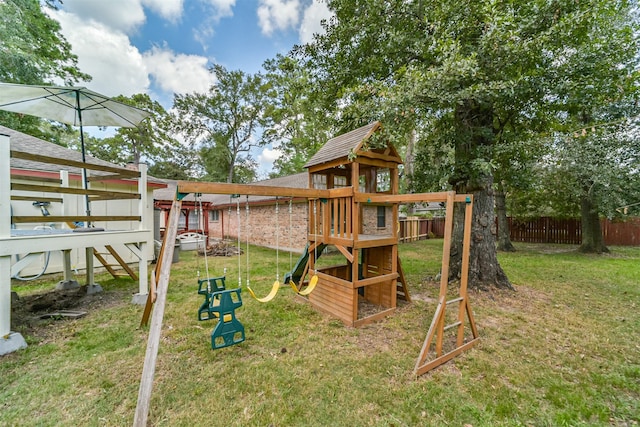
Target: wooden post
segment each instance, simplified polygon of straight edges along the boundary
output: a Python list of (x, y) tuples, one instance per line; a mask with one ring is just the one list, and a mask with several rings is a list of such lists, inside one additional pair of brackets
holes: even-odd
[(86, 285), (91, 286), (96, 285), (95, 281), (94, 268), (93, 256), (94, 248), (92, 247), (86, 247), (85, 250), (85, 255), (86, 277)]
[[(0, 135), (0, 238), (9, 238), (11, 235), (11, 218), (10, 195), (10, 138), (6, 135)], [(10, 334), (11, 296), (11, 256), (0, 256), (0, 339), (2, 339)]]
[[(149, 212), (149, 204), (147, 192), (147, 165), (142, 162), (139, 166), (140, 177), (138, 179), (138, 191), (140, 195), (138, 206), (138, 214), (141, 219), (139, 223), (139, 230), (152, 230), (153, 226)], [(140, 256), (138, 264), (139, 269), (138, 273), (139, 289), (139, 294), (144, 295), (148, 293), (148, 260), (152, 257), (153, 243), (152, 235), (151, 233), (149, 241), (140, 242)]]
[(174, 244), (177, 232), (178, 222), (180, 215), (181, 202), (176, 200), (171, 208), (170, 217), (165, 234), (164, 246), (161, 261), (162, 265), (158, 282), (157, 297), (154, 307), (147, 345), (143, 370), (140, 385), (135, 415), (133, 425), (137, 427), (146, 427), (152, 391), (157, 356), (161, 335), (161, 331), (172, 261)]
[(469, 260), (470, 252), (471, 231), (472, 223), (472, 212), (473, 204), (470, 202), (465, 205), (465, 215), (463, 241), (461, 273), (459, 295), (462, 299), (459, 304), (458, 317), (459, 326), (458, 324), (456, 346), (458, 347), (462, 346), (464, 338), (464, 329), (465, 313), (468, 307), (469, 308), (467, 291), (468, 283)]
[[(63, 253), (63, 282), (68, 284), (72, 282), (73, 278), (71, 267), (71, 249), (66, 249), (62, 251)], [(70, 208), (72, 201), (72, 195), (67, 193), (62, 193), (62, 198), (61, 215), (66, 216), (71, 215)], [(61, 187), (69, 187), (69, 174), (68, 170), (61, 170), (60, 173)], [(62, 227), (66, 228), (70, 226), (65, 222)]]
[[(439, 301), (446, 301), (446, 296), (448, 281), (450, 259), (451, 241), (453, 229), (454, 203), (454, 192), (450, 192), (447, 194), (445, 228), (444, 235), (441, 275), (439, 297)], [(437, 327), (436, 354), (438, 357), (442, 354), (445, 317), (446, 313), (446, 302), (442, 308), (442, 313), (441, 317), (442, 321), (438, 322)]]

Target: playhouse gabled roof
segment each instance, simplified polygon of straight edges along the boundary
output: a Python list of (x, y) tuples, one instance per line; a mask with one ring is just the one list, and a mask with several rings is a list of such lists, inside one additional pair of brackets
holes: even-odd
[[(379, 121), (376, 121), (341, 135), (335, 137), (329, 140), (303, 167), (307, 168), (340, 159), (347, 159), (351, 153), (357, 154), (363, 148), (363, 143), (367, 140), (377, 131), (383, 127)], [(401, 162), (399, 155), (393, 146), (389, 145), (391, 155), (398, 158)]]

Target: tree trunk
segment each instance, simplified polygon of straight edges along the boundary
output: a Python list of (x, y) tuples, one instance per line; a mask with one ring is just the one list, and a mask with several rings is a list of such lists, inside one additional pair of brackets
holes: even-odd
[(498, 244), (497, 248), (499, 251), (510, 252), (515, 252), (516, 250), (510, 239), (510, 228), (507, 219), (506, 208), (506, 204), (505, 202), (506, 196), (501, 186), (499, 186), (495, 193), (495, 203), (498, 227)]
[(580, 252), (589, 253), (608, 253), (609, 249), (604, 244), (598, 211), (596, 204), (591, 198), (590, 195), (584, 195), (581, 200), (581, 217), (582, 243), (579, 249)]
[[(455, 117), (458, 133), (455, 143), (455, 172), (449, 180), (457, 193), (472, 193), (474, 198), (469, 265), (469, 287), (482, 289), (492, 286), (514, 289), (501, 267), (497, 258), (494, 204), (493, 177), (489, 171), (479, 169), (476, 165), (480, 159), (489, 162), (493, 139), (493, 111), (491, 105), (481, 104), (473, 100), (468, 100), (456, 108)], [(464, 206), (457, 202), (454, 212), (454, 225), (450, 263), (450, 279), (460, 278), (462, 263), (462, 242), (464, 223)]]
[[(501, 288), (514, 289), (508, 278), (501, 267), (497, 259), (495, 218), (494, 211), (494, 194), (491, 183), (493, 177), (487, 177), (485, 188), (472, 192), (474, 198), (471, 232), (471, 244), (469, 260), (469, 275), (468, 280), (470, 288), (485, 289), (491, 286), (495, 286)], [(454, 227), (451, 251), (450, 280), (460, 279), (462, 263), (462, 240), (464, 224), (464, 205), (457, 202), (454, 212)]]
[[(413, 184), (412, 182), (414, 171), (414, 155), (416, 136), (416, 131), (417, 130), (413, 129), (410, 134), (407, 144), (404, 165), (404, 172), (406, 179), (407, 186), (410, 190)], [(407, 216), (412, 216), (415, 212), (415, 203), (410, 203), (406, 205), (407, 212)]]

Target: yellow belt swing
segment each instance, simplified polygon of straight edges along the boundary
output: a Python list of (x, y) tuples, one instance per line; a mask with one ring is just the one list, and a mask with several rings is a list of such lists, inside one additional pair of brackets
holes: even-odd
[(268, 302), (274, 299), (280, 287), (279, 276), (278, 256), (279, 252), (278, 237), (279, 232), (278, 217), (278, 200), (276, 197), (276, 236), (277, 270), (276, 279), (272, 286), (271, 291), (264, 297), (258, 297), (250, 286), (249, 251), (249, 242), (250, 238), (249, 227), (249, 199), (247, 195), (245, 211), (246, 229), (246, 267), (247, 271), (246, 276), (246, 286), (251, 296), (259, 302), (264, 303)]
[[(269, 293), (263, 297), (258, 297), (250, 286), (249, 271), (249, 209), (248, 198), (247, 196), (246, 213), (247, 245), (246, 249), (247, 259), (247, 289), (252, 297), (261, 303), (265, 303), (274, 299), (278, 292), (281, 286), (279, 274), (279, 205), (277, 196), (276, 198), (276, 272), (276, 278)], [(305, 296), (309, 295), (316, 287), (318, 280), (317, 276), (314, 275), (305, 289), (300, 290), (291, 278), (288, 283), (295, 292), (300, 295)], [(289, 205), (289, 241), (291, 247), (292, 213), (292, 201), (290, 198)], [(290, 253), (290, 268), (291, 266), (291, 251)]]

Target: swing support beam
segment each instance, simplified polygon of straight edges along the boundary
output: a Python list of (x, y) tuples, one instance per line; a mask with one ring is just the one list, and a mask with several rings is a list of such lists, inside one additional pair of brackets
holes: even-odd
[[(251, 196), (299, 197), (310, 199), (328, 199), (344, 197), (354, 197), (357, 203), (404, 203), (427, 202), (449, 202), (450, 192), (419, 193), (407, 194), (371, 194), (355, 193), (353, 187), (349, 187), (330, 189), (314, 189), (285, 187), (249, 184), (218, 183), (204, 182), (178, 181), (177, 188), (178, 195), (183, 196), (190, 193), (235, 195), (240, 194)], [(453, 202), (468, 202), (470, 196), (463, 194), (455, 194)]]
[(314, 189), (283, 187), (276, 186), (256, 185), (225, 183), (218, 183), (183, 181), (178, 181), (177, 188), (178, 195), (185, 195), (191, 193), (214, 194), (224, 194), (228, 195), (241, 194), (252, 196), (269, 196), (292, 197), (299, 197), (311, 199), (323, 198), (346, 197), (353, 196), (354, 193), (352, 188), (348, 187), (336, 189)]

